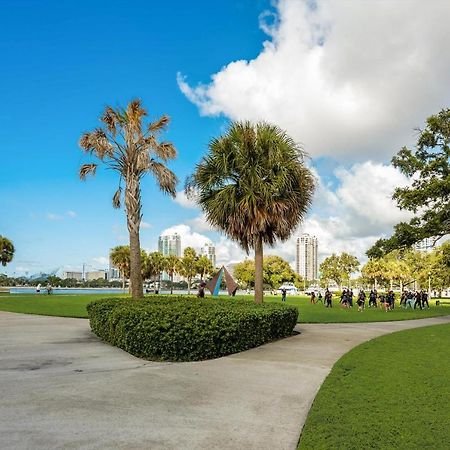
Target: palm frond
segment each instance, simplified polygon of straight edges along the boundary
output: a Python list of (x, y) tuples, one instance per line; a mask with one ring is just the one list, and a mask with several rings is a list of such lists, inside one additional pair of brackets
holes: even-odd
[(151, 158), (148, 169), (156, 178), (160, 189), (164, 192), (174, 197), (176, 196), (176, 184), (178, 183), (178, 179), (174, 173), (163, 164), (152, 159)]
[(112, 200), (113, 208), (118, 209), (121, 207), (121, 199), (122, 189), (119, 185), (119, 187), (115, 193)]
[(161, 142), (160, 144), (153, 148), (154, 152), (158, 157), (164, 161), (167, 161), (176, 158), (177, 154), (177, 152), (173, 144), (169, 142)]
[(149, 124), (148, 129), (149, 132), (154, 133), (164, 130), (167, 126), (170, 121), (170, 120), (169, 116), (165, 115), (164, 115), (156, 121), (153, 122)]
[(87, 175), (90, 174), (94, 176), (96, 172), (97, 166), (97, 164), (92, 163), (90, 164), (86, 164), (82, 165), (79, 171), (79, 176), (81, 180), (85, 180)]
[(127, 118), (127, 123), (131, 131), (138, 134), (138, 135), (142, 135), (142, 118), (147, 115), (146, 109), (142, 108), (140, 99), (133, 99), (128, 105), (125, 114)]

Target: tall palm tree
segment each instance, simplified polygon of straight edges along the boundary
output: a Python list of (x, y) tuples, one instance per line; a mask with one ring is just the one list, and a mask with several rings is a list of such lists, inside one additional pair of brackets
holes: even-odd
[(209, 223), (214, 227), (221, 229), (228, 237), (238, 242), (247, 253), (252, 247), (255, 251), (255, 302), (259, 303), (263, 302), (263, 242), (273, 246), (277, 239), (284, 241), (290, 236), (303, 219), (312, 200), (315, 184), (313, 175), (304, 164), (305, 154), (294, 140), (277, 126), (262, 122), (255, 125), (249, 122), (232, 123), (224, 135), (212, 140), (209, 145), (209, 152), (196, 167), (196, 172), (186, 181), (186, 193), (196, 200), (203, 210)]
[(2, 266), (6, 266), (8, 263), (12, 261), (14, 255), (15, 249), (13, 243), (8, 239), (7, 238), (0, 235), (0, 262)]
[(110, 258), (115, 267), (116, 267), (120, 270), (122, 277), (122, 285), (124, 291), (125, 289), (125, 280), (130, 277), (130, 250), (129, 246), (117, 246), (110, 250)]
[[(82, 135), (79, 142), (81, 148), (87, 153), (94, 156), (108, 167), (119, 173), (119, 186), (113, 197), (113, 204), (114, 208), (120, 208), (122, 195), (122, 181), (124, 185), (124, 199), (126, 211), (130, 245), (130, 277), (132, 294), (133, 298), (143, 298), (143, 287), (141, 271), (140, 238), (139, 233), (142, 215), (141, 194), (141, 180), (147, 173), (151, 173), (155, 178), (161, 191), (175, 197), (177, 178), (173, 172), (168, 169), (164, 163), (176, 157), (176, 150), (172, 143), (158, 140), (160, 133), (165, 130), (169, 122), (169, 118), (164, 115), (158, 120), (144, 126), (143, 119), (148, 113), (141, 105), (141, 100), (132, 100), (125, 109), (121, 108), (114, 109), (108, 106), (101, 118), (102, 126)], [(90, 163), (82, 165), (78, 174), (83, 181), (88, 174), (95, 175), (97, 164)]]

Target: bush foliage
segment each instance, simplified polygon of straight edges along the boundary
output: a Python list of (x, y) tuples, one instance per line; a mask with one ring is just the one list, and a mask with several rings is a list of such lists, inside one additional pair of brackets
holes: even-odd
[(91, 302), (87, 307), (92, 331), (103, 340), (121, 348), (135, 356), (159, 360), (180, 361), (190, 361), (214, 358), (246, 350), (273, 340), (291, 335), (298, 318), (298, 311), (296, 307), (271, 303), (259, 305), (246, 300), (226, 299), (202, 299), (173, 296), (160, 296), (139, 300), (110, 298)]

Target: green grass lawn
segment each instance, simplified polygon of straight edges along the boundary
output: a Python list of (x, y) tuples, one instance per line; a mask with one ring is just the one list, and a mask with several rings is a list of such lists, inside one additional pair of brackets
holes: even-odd
[(341, 358), (335, 365), (319, 391), (308, 416), (297, 448), (306, 450), (329, 449), (450, 449), (450, 382), (450, 325), (446, 324), (398, 332), (369, 341), (355, 348)]
[[(386, 321), (416, 319), (450, 314), (450, 305), (435, 306), (435, 301), (430, 302), (431, 306), (430, 310), (405, 310), (397, 306), (393, 311), (386, 312), (380, 309), (367, 309), (359, 313), (356, 306), (349, 310), (341, 308), (337, 300), (333, 300), (333, 308), (325, 308), (321, 303), (312, 305), (306, 296), (289, 296), (286, 303), (297, 306), (299, 310), (299, 322), (306, 323), (333, 323), (366, 322)], [(14, 312), (58, 316), (87, 318), (86, 305), (93, 300), (108, 297), (103, 294), (86, 294), (80, 295), (76, 294), (60, 295), (10, 294), (0, 296), (0, 310)], [(281, 296), (265, 296), (265, 302), (281, 302)], [(252, 296), (242, 296), (251, 302)]]

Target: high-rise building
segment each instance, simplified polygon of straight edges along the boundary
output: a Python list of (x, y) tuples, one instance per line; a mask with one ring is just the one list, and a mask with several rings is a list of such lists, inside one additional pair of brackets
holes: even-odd
[(296, 272), (306, 280), (318, 280), (318, 242), (317, 237), (304, 233), (297, 239), (296, 248)]
[(116, 267), (115, 266), (112, 261), (110, 257), (109, 259), (109, 263), (108, 278), (106, 278), (110, 281), (118, 281), (122, 279), (122, 276), (120, 270)]
[(158, 251), (165, 256), (173, 255), (181, 257), (181, 236), (176, 233), (173, 235), (167, 235), (159, 236), (158, 245)]
[(212, 266), (215, 267), (216, 265), (216, 260), (215, 249), (214, 245), (210, 242), (207, 242), (200, 250), (200, 254), (207, 257), (211, 262)]
[[(158, 245), (158, 251), (164, 256), (174, 255), (181, 258), (181, 237), (176, 232), (172, 235), (163, 235), (159, 236)], [(168, 281), (170, 278), (167, 272), (163, 271), (162, 274), (162, 280)], [(179, 277), (175, 277), (174, 280), (178, 278)]]

